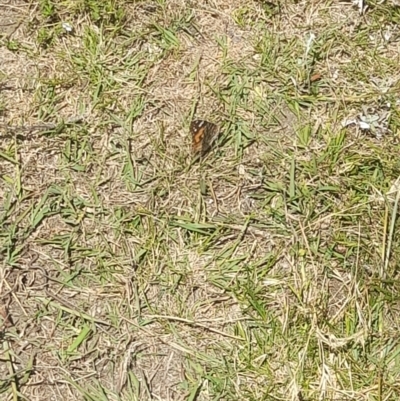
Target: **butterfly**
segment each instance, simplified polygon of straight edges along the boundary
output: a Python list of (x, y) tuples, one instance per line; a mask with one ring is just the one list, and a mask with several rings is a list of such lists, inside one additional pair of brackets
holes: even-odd
[(190, 127), (190, 131), (192, 138), (192, 149), (193, 153), (203, 155), (208, 152), (211, 148), (214, 142), (217, 138), (219, 133), (219, 129), (217, 125), (203, 120), (196, 120), (191, 123)]

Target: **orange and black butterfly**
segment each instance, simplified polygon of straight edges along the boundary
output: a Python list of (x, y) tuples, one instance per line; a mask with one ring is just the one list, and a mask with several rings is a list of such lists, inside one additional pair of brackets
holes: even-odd
[(203, 155), (208, 152), (211, 148), (215, 140), (218, 138), (219, 130), (218, 126), (210, 122), (202, 120), (196, 120), (191, 123), (190, 128), (190, 132), (192, 136), (192, 150), (194, 154), (198, 154)]

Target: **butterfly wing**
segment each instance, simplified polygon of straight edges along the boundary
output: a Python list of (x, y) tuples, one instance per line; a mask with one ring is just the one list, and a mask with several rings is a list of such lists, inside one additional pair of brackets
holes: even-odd
[(192, 148), (194, 153), (198, 153), (205, 154), (211, 147), (213, 143), (218, 136), (218, 128), (215, 124), (202, 120), (196, 120), (191, 123), (190, 129), (192, 136)]
[(202, 150), (203, 154), (210, 150), (218, 136), (219, 132), (218, 126), (212, 123), (208, 123), (205, 133), (203, 142), (203, 146)]
[(200, 120), (196, 120), (191, 123), (190, 129), (192, 137), (192, 149), (194, 153), (199, 153), (203, 151), (203, 146), (206, 128), (206, 126), (205, 122)]

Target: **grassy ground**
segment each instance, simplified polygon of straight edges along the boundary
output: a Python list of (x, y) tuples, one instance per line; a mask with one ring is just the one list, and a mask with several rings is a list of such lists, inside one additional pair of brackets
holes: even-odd
[[(0, 391), (2, 400), (198, 400), (398, 400), (400, 395), (400, 316), (398, 268), (400, 257), (397, 216), (400, 164), (399, 6), (394, 2), (371, 0), (361, 8), (351, 2), (311, 1), (233, 1), (13, 0), (0, 2), (0, 296)], [(214, 149), (199, 162), (192, 163), (189, 123), (198, 117), (219, 124), (220, 136)]]

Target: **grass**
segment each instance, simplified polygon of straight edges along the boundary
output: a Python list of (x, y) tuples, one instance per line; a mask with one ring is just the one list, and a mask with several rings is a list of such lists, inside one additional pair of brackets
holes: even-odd
[[(398, 400), (400, 368), (398, 267), (400, 256), (397, 228), (399, 159), (398, 7), (389, 2), (369, 1), (362, 15), (352, 3), (282, 1), (277, 4), (262, 1), (212, 2), (96, 0), (58, 1), (42, 0), (1, 5), (0, 70), (0, 256), (1, 398), (5, 400), (252, 400)], [(194, 162), (190, 151), (189, 124), (199, 117), (214, 122), (222, 129), (217, 145), (203, 159)]]

